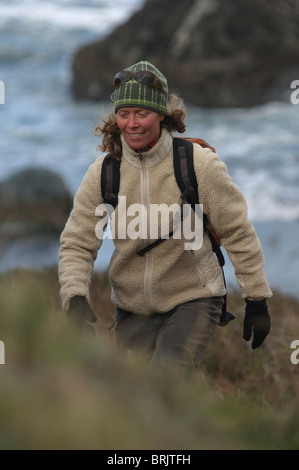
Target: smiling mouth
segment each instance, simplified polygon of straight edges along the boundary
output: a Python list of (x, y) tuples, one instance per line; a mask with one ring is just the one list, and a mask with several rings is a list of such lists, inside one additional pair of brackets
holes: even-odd
[(143, 135), (144, 135), (145, 132), (141, 133), (128, 133), (129, 137), (132, 138), (137, 138)]

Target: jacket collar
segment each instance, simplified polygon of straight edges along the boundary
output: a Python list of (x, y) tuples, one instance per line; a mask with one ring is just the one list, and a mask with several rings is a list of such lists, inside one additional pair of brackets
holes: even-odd
[(151, 167), (156, 165), (164, 159), (168, 153), (172, 145), (172, 137), (170, 133), (163, 127), (161, 133), (159, 140), (153, 147), (148, 150), (144, 152), (137, 152), (130, 148), (125, 140), (122, 135), (121, 137), (123, 152), (123, 157), (132, 165), (136, 167), (141, 167), (141, 159), (145, 162), (146, 166)]

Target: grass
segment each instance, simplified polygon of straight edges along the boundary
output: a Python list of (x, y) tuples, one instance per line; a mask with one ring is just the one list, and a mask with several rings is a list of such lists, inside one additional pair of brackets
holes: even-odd
[(0, 338), (5, 344), (5, 365), (0, 365), (0, 449), (77, 449), (134, 450), (251, 449), (299, 449), (299, 443), (299, 366), (290, 362), (290, 343), (299, 337), (299, 301), (276, 291), (269, 303), (272, 322), (272, 332), (262, 346), (254, 352), (242, 338), (242, 326), (244, 306), (239, 292), (229, 292), (229, 308), (238, 317), (229, 326), (217, 329), (213, 342), (208, 349), (200, 369), (187, 374), (161, 368), (152, 369), (137, 357), (125, 358), (115, 347), (113, 333), (108, 327), (113, 323), (114, 309), (109, 297), (110, 292), (107, 274), (94, 274), (92, 286), (92, 299), (98, 318), (96, 335), (88, 338), (72, 329), (60, 307), (59, 290), (56, 267), (40, 272), (16, 271), (3, 274), (0, 279)]

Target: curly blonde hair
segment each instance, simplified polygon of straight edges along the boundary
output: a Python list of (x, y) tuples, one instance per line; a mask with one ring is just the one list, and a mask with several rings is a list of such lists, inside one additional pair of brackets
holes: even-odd
[[(105, 118), (100, 118), (103, 122), (103, 126), (97, 126), (95, 130), (95, 136), (103, 136), (102, 144), (97, 146), (97, 148), (104, 152), (107, 152), (113, 155), (116, 159), (120, 161), (122, 156), (122, 152), (121, 133), (116, 121), (116, 117), (114, 111)], [(177, 96), (172, 94), (170, 96), (168, 105), (169, 113), (161, 123), (161, 127), (166, 128), (169, 132), (176, 131), (179, 133), (185, 132), (186, 127), (184, 121), (186, 114), (182, 99)]]

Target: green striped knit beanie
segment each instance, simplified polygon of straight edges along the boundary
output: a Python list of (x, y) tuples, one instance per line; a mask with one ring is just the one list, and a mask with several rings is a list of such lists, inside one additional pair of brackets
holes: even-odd
[[(168, 90), (168, 85), (165, 76), (153, 65), (147, 61), (141, 61), (123, 70), (132, 72), (132, 77), (116, 86), (113, 95), (114, 109), (115, 113), (119, 108), (126, 107), (132, 107), (145, 108), (165, 115), (169, 114), (167, 106)], [(133, 74), (141, 71), (147, 71), (151, 72), (157, 76), (159, 80), (159, 86), (152, 86), (139, 82)]]

